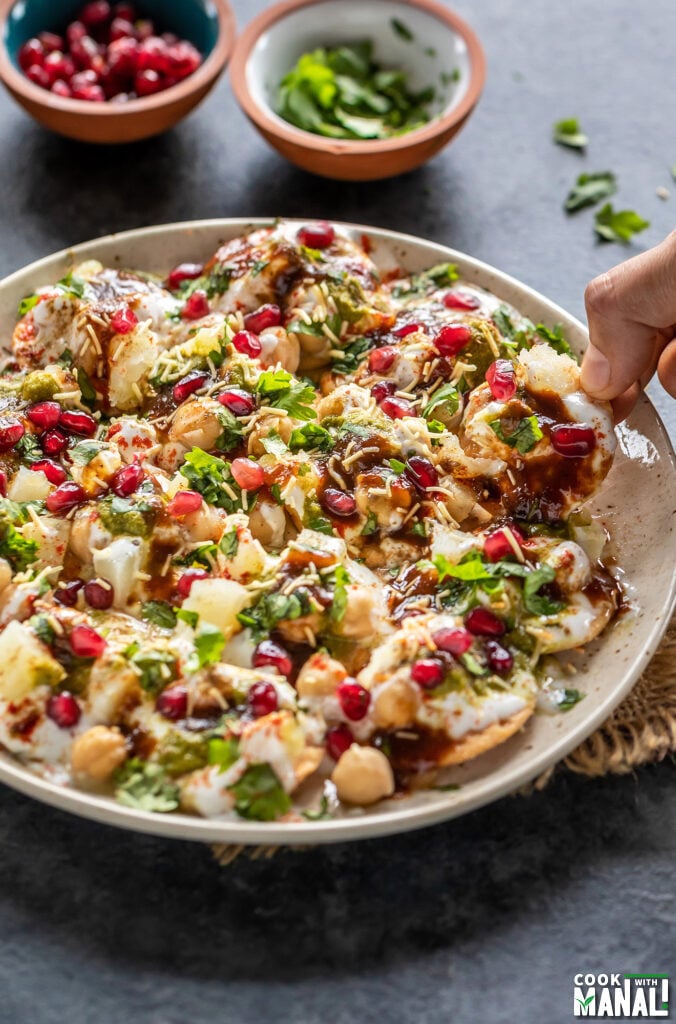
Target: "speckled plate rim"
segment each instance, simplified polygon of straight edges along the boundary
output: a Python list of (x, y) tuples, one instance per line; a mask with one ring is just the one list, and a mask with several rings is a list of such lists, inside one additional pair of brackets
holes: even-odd
[[(0, 782), (41, 802), (95, 821), (140, 832), (184, 840), (236, 844), (302, 845), (351, 841), (419, 829), (466, 813), (516, 790), (559, 761), (599, 726), (631, 690), (660, 643), (676, 603), (676, 573), (665, 579), (658, 596), (662, 611), (624, 638), (641, 637), (620, 676), (608, 680), (607, 691), (587, 713), (584, 700), (566, 715), (559, 737), (544, 749), (538, 749), (537, 735), (525, 749), (532, 752), (519, 767), (509, 764), (509, 749), (516, 736), (499, 750), (508, 757), (506, 763), (452, 792), (426, 793), (423, 805), (416, 804), (416, 796), (395, 799), (377, 807), (332, 820), (291, 823), (264, 823), (208, 820), (177, 813), (164, 815), (125, 808), (113, 799), (55, 785), (39, 777), (6, 754), (0, 754)], [(205, 257), (223, 240), (257, 226), (271, 224), (271, 218), (228, 218), (165, 224), (104, 236), (60, 251), (28, 265), (0, 281), (0, 321), (13, 316), (16, 299), (78, 260), (98, 257), (111, 261), (113, 249), (120, 265), (134, 265), (123, 255), (137, 244), (156, 240), (161, 254), (177, 239), (187, 248), (198, 243)], [(549, 323), (559, 320), (580, 349), (587, 338), (584, 325), (541, 294), (491, 266), (461, 252), (409, 235), (364, 225), (342, 223), (345, 229), (391, 247), (394, 252), (418, 250), (411, 263), (421, 266), (442, 261), (456, 262), (462, 275)], [(676, 500), (676, 459), (667, 433), (651, 402), (644, 396), (629, 423), (640, 421), (642, 430), (668, 474), (667, 486)], [(676, 564), (676, 533), (671, 529), (658, 537), (664, 545), (664, 565)], [(613, 626), (601, 641), (601, 651), (614, 635)], [(537, 731), (537, 720), (531, 723), (531, 734)], [(642, 501), (653, 498), (648, 488)], [(303, 223), (300, 219), (287, 218), (290, 222)]]

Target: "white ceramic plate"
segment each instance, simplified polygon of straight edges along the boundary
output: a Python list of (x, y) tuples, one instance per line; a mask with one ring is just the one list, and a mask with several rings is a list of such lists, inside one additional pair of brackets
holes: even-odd
[[(630, 690), (657, 647), (669, 621), (676, 598), (676, 530), (676, 465), (669, 439), (652, 405), (644, 398), (629, 420), (618, 429), (619, 445), (615, 463), (603, 489), (591, 505), (613, 536), (613, 554), (624, 571), (629, 607), (596, 643), (575, 659), (579, 671), (574, 683), (587, 697), (566, 714), (534, 716), (524, 731), (493, 751), (448, 774), (461, 787), (453, 791), (427, 791), (387, 801), (370, 810), (359, 810), (334, 820), (294, 823), (219, 822), (180, 814), (161, 815), (129, 809), (107, 798), (53, 785), (9, 757), (0, 753), (0, 782), (61, 809), (113, 825), (181, 839), (241, 844), (296, 844), (347, 841), (415, 829), (459, 815), (510, 793), (560, 760), (605, 720)], [(163, 272), (182, 260), (204, 261), (222, 242), (264, 222), (231, 219), (183, 223), (148, 228), (98, 239), (40, 260), (0, 282), (0, 329), (4, 338), (11, 337), (18, 301), (39, 285), (59, 280), (75, 262), (94, 257), (109, 265)], [(358, 237), (367, 234), (373, 241), (375, 259), (389, 250), (400, 265), (415, 272), (442, 261), (455, 261), (462, 277), (488, 289), (536, 322), (562, 323), (571, 345), (580, 353), (588, 340), (583, 325), (544, 297), (506, 275), (459, 252), (406, 235), (355, 225), (344, 225)]]

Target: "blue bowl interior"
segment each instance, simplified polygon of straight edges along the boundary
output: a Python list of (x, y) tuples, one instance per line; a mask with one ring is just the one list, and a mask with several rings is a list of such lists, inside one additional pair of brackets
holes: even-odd
[[(192, 42), (205, 57), (214, 47), (218, 34), (218, 15), (215, 6), (208, 0), (143, 0), (137, 6), (140, 17), (152, 18), (159, 32), (170, 31)], [(11, 9), (3, 27), (3, 42), (12, 61), (18, 68), (17, 57), (18, 50), (26, 40), (45, 30), (61, 33), (76, 16), (83, 5), (83, 0), (64, 0), (60, 3), (53, 0), (18, 0)]]

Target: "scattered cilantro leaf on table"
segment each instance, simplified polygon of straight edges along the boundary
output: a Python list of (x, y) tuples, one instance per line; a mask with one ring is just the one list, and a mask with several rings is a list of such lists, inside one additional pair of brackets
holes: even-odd
[(633, 235), (641, 232), (650, 226), (650, 222), (642, 218), (639, 214), (632, 210), (615, 211), (611, 203), (607, 203), (595, 216), (595, 231), (603, 241), (628, 243)]
[(579, 150), (584, 149), (587, 145), (589, 140), (586, 134), (581, 130), (578, 119), (574, 118), (568, 118), (556, 122), (553, 127), (553, 139), (555, 143)]
[(584, 173), (578, 176), (576, 183), (569, 193), (563, 205), (567, 212), (571, 213), (595, 204), (601, 200), (615, 194), (617, 187), (615, 175), (609, 171), (604, 172)]

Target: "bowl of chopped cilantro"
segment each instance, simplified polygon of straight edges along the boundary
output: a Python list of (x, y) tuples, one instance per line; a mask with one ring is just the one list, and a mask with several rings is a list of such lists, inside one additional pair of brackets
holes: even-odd
[(421, 165), (442, 149), (459, 131), (476, 105), (485, 81), (485, 58), (477, 35), (460, 17), (436, 0), (286, 0), (267, 9), (249, 24), (237, 43), (231, 67), (232, 84), (240, 106), (265, 139), (286, 158), (302, 168), (325, 177), (343, 180), (371, 180), (392, 177)]

